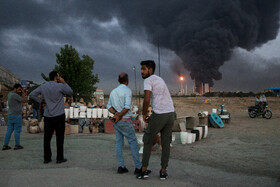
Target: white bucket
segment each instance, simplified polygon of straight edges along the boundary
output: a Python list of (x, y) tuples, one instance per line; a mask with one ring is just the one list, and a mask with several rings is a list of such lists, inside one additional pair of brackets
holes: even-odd
[(188, 132), (180, 132), (180, 136), (181, 142), (182, 144), (186, 144), (188, 141)]
[(80, 118), (86, 118), (86, 112), (80, 112), (79, 117)]
[(115, 115), (113, 113), (109, 112), (109, 117), (113, 117)]
[(192, 133), (188, 133), (187, 142), (187, 144), (189, 144), (193, 143), (193, 137)]
[(103, 110), (99, 108), (97, 110), (97, 118), (102, 118), (102, 116)]
[(170, 143), (170, 147), (174, 146), (172, 144), (174, 141), (175, 143), (175, 137), (176, 137), (174, 133), (172, 136), (172, 142)]
[(199, 140), (203, 139), (202, 138), (203, 131), (203, 127), (196, 127), (193, 129), (198, 130), (199, 130)]
[(69, 112), (70, 118), (73, 118), (74, 110), (73, 106), (72, 108), (71, 106)]
[(213, 108), (212, 111), (212, 113), (217, 113), (217, 109)]
[(142, 154), (143, 152), (143, 134), (136, 134), (137, 141), (140, 148), (139, 150), (139, 154)]
[(109, 113), (108, 109), (102, 109), (103, 116), (104, 118), (108, 118)]
[(205, 130), (203, 139), (204, 138), (206, 138), (208, 134), (208, 127), (209, 126), (205, 125)]
[(87, 108), (86, 106), (80, 106), (80, 112), (84, 112), (88, 109)]
[(74, 108), (74, 118), (78, 118), (79, 116), (79, 108)]
[(201, 113), (204, 113), (207, 117), (208, 115), (208, 111), (204, 111)]
[(87, 111), (87, 118), (91, 118), (92, 114), (92, 109), (88, 108)]
[(65, 111), (65, 118), (68, 119), (70, 115), (70, 109), (66, 108)]
[(92, 111), (92, 118), (97, 118), (97, 108), (93, 108)]
[(192, 142), (195, 142), (196, 138), (196, 134), (195, 133), (191, 133), (192, 135)]

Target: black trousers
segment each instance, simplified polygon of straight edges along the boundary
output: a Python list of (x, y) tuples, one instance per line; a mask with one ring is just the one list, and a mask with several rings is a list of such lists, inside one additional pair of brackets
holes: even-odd
[(65, 121), (65, 114), (62, 114), (62, 115), (54, 117), (44, 117), (44, 159), (46, 160), (50, 160), (52, 156), (51, 147), (51, 140), (55, 129), (56, 132), (56, 137), (57, 155), (56, 160), (60, 160), (64, 159), (64, 153), (63, 155), (64, 149), (64, 141)]

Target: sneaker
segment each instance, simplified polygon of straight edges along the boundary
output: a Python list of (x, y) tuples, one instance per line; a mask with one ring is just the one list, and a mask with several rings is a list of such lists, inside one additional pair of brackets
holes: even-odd
[(168, 176), (167, 172), (163, 173), (162, 174), (160, 170), (160, 179), (163, 180), (167, 179), (168, 177)]
[(117, 173), (121, 174), (129, 172), (127, 168), (125, 167), (118, 167), (118, 169)]
[(135, 168), (134, 174), (137, 175), (141, 173), (142, 169), (140, 168), (141, 169)]
[(151, 173), (151, 170), (145, 170), (144, 172), (140, 172), (136, 177), (138, 179), (143, 179), (148, 178), (150, 173)]

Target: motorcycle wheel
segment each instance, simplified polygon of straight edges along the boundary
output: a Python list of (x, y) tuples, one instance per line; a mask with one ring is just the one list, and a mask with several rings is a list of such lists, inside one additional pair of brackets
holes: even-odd
[(255, 118), (257, 115), (255, 111), (250, 111), (249, 114), (250, 118)]
[(267, 110), (264, 115), (266, 119), (270, 119), (272, 116), (272, 112), (269, 110)]

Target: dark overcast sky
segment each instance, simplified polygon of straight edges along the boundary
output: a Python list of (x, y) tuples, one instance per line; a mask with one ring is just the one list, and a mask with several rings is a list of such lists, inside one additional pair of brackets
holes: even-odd
[[(56, 63), (56, 55), (65, 44), (70, 44), (79, 52), (80, 56), (87, 54), (95, 60), (94, 73), (99, 75), (100, 80), (98, 87), (108, 93), (118, 84), (117, 79), (118, 73), (127, 72), (130, 78), (130, 88), (134, 90), (134, 76), (133, 65), (137, 69), (137, 89), (143, 91), (143, 81), (140, 74), (140, 60), (152, 59), (158, 62), (158, 51), (157, 46), (153, 45), (154, 41), (151, 27), (143, 17), (140, 1), (112, 1), (105, 0), (99, 1), (89, 0), (73, 1), (29, 0), (25, 1), (9, 0), (0, 0), (0, 65), (6, 68), (23, 80), (32, 80), (38, 83), (42, 83), (41, 73), (48, 74)], [(277, 25), (277, 34), (273, 37), (253, 48), (249, 51), (238, 46), (232, 48), (230, 58), (222, 65), (217, 68), (222, 74), (222, 80), (214, 80), (214, 90), (235, 91), (260, 91), (268, 87), (280, 87), (280, 39)], [(165, 47), (161, 47), (161, 76), (167, 83), (169, 88), (172, 93), (179, 91), (180, 85), (177, 74), (170, 67), (175, 64), (188, 76), (188, 91), (192, 90), (192, 83), (188, 71), (184, 69), (178, 54), (172, 47), (168, 47), (168, 43), (164, 43)], [(175, 19), (169, 19), (163, 12), (157, 16), (147, 17), (156, 23), (167, 22), (173, 23)], [(178, 12), (182, 1), (176, 0), (173, 4), (177, 3), (177, 6), (171, 6), (167, 3), (165, 7)], [(166, 1), (154, 1), (152, 6), (156, 7), (156, 2), (163, 6)], [(149, 7), (149, 1), (143, 1), (144, 7)], [(160, 27), (161, 32), (165, 33), (164, 27)], [(130, 8), (135, 7), (135, 11)], [(216, 2), (225, 2), (216, 0)], [(158, 74), (158, 68), (155, 73)]]

